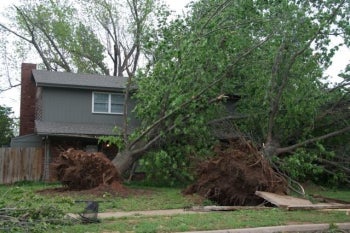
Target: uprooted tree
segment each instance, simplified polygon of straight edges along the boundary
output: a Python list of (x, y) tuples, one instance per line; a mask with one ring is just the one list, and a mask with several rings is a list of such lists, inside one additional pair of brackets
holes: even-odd
[[(53, 43), (44, 32), (34, 34), (42, 28), (29, 23), (43, 14), (30, 16), (34, 18), (27, 18), (27, 11), (17, 8), (18, 18), (23, 17), (20, 26), (26, 30), (26, 36), (18, 34), (20, 38), (31, 43), (41, 39), (49, 46), (45, 55), (56, 52), (52, 58), (41, 57), (47, 68), (63, 68), (67, 65), (71, 65), (81, 71), (95, 67), (91, 72), (104, 72), (105, 66), (98, 63), (104, 59), (102, 50), (107, 47), (107, 52), (114, 62), (114, 74), (119, 74), (118, 64), (128, 64), (123, 68), (131, 77), (135, 76), (138, 88), (136, 95), (138, 104), (135, 110), (142, 121), (142, 127), (133, 135), (125, 135), (122, 139), (109, 137), (105, 140), (118, 142), (121, 150), (113, 160), (114, 164), (122, 174), (153, 148), (161, 148), (171, 160), (173, 170), (186, 169), (189, 158), (185, 154), (197, 154), (193, 150), (203, 147), (208, 148), (211, 122), (220, 126), (231, 125), (232, 135), (241, 132), (256, 142), (262, 149), (269, 161), (290, 174), (300, 171), (304, 172), (317, 171), (316, 167), (320, 164), (327, 173), (332, 173), (335, 166), (350, 177), (348, 165), (342, 166), (330, 156), (331, 151), (335, 151), (325, 139), (331, 138), (340, 145), (349, 140), (349, 77), (345, 72), (343, 82), (331, 87), (323, 76), (323, 71), (330, 65), (332, 57), (340, 45), (330, 46), (330, 36), (341, 37), (344, 41), (343, 46), (349, 46), (349, 3), (344, 0), (312, 1), (242, 1), (222, 0), (210, 1), (202, 0), (192, 4), (188, 16), (177, 18), (169, 22), (164, 14), (158, 15), (157, 27), (143, 31), (142, 37), (132, 37), (141, 44), (126, 46), (117, 41), (120, 37), (113, 23), (117, 16), (111, 13), (111, 5), (101, 4), (96, 14), (109, 17), (98, 20), (115, 45), (111, 51), (108, 42), (104, 44), (97, 41), (94, 33), (79, 24), (66, 37), (73, 40), (80, 29), (92, 33), (84, 33), (83, 41), (71, 43), (73, 50), (58, 43)], [(135, 53), (133, 58), (127, 54), (140, 48), (150, 62), (136, 74), (136, 68), (128, 62), (137, 61), (140, 51)], [(235, 115), (224, 108), (229, 93), (241, 96)], [(60, 55), (80, 50), (88, 42), (92, 45), (90, 49), (84, 49), (83, 59), (72, 56), (65, 60)], [(132, 10), (131, 16), (144, 20), (147, 14), (142, 17), (137, 13), (142, 1), (127, 1)], [(144, 26), (143, 21), (136, 21), (132, 32), (137, 32)], [(46, 24), (41, 26), (53, 25), (52, 32), (61, 32), (62, 25)], [(79, 66), (80, 62), (87, 61), (92, 62), (93, 58), (96, 63)], [(118, 58), (118, 53), (126, 57), (123, 61)], [(62, 21), (70, 24), (69, 17)], [(56, 39), (60, 39), (64, 35), (59, 35)], [(64, 49), (64, 53), (59, 53), (60, 49)], [(192, 149), (187, 145), (196, 145)], [(3, 26), (8, 32), (12, 30)]]
[(183, 194), (191, 194), (196, 193), (220, 205), (228, 206), (235, 205), (243, 206), (246, 205), (257, 205), (262, 203), (261, 199), (255, 195), (255, 191), (263, 191), (275, 193), (283, 195), (287, 193), (288, 189), (288, 185), (286, 180), (282, 174), (278, 174), (271, 166), (268, 160), (251, 143), (242, 139), (231, 140), (225, 144), (223, 143), (216, 146), (214, 150), (216, 156), (198, 165), (197, 172), (198, 177), (195, 183), (189, 186), (184, 190)]
[(100, 152), (90, 153), (80, 150), (76, 150), (70, 147), (68, 150), (61, 152), (58, 157), (51, 165), (55, 174), (54, 175), (62, 184), (71, 190), (89, 189), (97, 187), (101, 185), (107, 186), (111, 186), (116, 184), (122, 181), (121, 176), (113, 165), (110, 161), (104, 154)]
[[(339, 136), (345, 143), (349, 136), (349, 79), (344, 79), (343, 83), (332, 87), (328, 85), (322, 71), (330, 65), (332, 55), (339, 47), (329, 45), (329, 35), (342, 35), (347, 43), (349, 34), (345, 22), (349, 17), (348, 13), (349, 5), (346, 1), (331, 1), (315, 3), (295, 1), (278, 1), (264, 2), (246, 1), (237, 3), (236, 1), (200, 1), (192, 5), (191, 15), (185, 19), (178, 19), (167, 25), (148, 41), (155, 46), (152, 69), (145, 69), (140, 75), (137, 95), (139, 103), (136, 110), (143, 120), (144, 128), (136, 139), (130, 141), (113, 161), (122, 172), (160, 140), (171, 145), (175, 138), (185, 138), (189, 135), (196, 135), (194, 141), (207, 129), (207, 121), (225, 122), (234, 120), (233, 135), (236, 127), (246, 135), (250, 136), (261, 148), (269, 160), (291, 173), (307, 165), (311, 166), (310, 171), (326, 158), (327, 150), (321, 143), (327, 138)], [(225, 113), (220, 102), (225, 102), (225, 94), (232, 93), (242, 96), (236, 107), (242, 118), (237, 122), (238, 115), (229, 115), (219, 119)]]

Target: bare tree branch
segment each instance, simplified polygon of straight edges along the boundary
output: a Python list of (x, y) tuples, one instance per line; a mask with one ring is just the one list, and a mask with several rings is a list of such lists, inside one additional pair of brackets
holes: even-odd
[(19, 83), (15, 84), (9, 84), (11, 85), (5, 88), (1, 88), (0, 90), (0, 93), (5, 92), (12, 89), (13, 88), (17, 87), (21, 85), (22, 84)]
[(24, 40), (25, 41), (27, 41), (29, 43), (33, 43), (33, 42), (32, 40), (25, 37), (19, 34), (19, 33), (12, 30), (6, 26), (4, 24), (0, 23), (0, 27), (1, 27), (7, 31)]

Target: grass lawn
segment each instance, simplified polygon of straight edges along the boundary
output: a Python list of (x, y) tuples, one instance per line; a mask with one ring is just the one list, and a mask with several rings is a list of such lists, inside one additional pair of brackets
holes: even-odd
[[(336, 211), (327, 212), (319, 211), (287, 211), (276, 208), (261, 210), (247, 210), (220, 212), (213, 212), (202, 214), (195, 214), (167, 216), (139, 216), (103, 219), (101, 223), (82, 225), (84, 224), (62, 225), (46, 225), (43, 231), (37, 230), (37, 232), (73, 232), (75, 233), (84, 232), (175, 232), (199, 230), (209, 230), (251, 227), (274, 226), (287, 224), (310, 223), (333, 223), (350, 222), (350, 216), (344, 212)], [(81, 213), (85, 205), (77, 200), (90, 200), (99, 201), (100, 205), (99, 212), (107, 212), (112, 211), (116, 212), (125, 211), (166, 209), (176, 209), (194, 205), (211, 204), (195, 196), (182, 196), (180, 188), (164, 188), (148, 187), (133, 185), (127, 187), (134, 193), (126, 197), (115, 197), (105, 193), (98, 196), (93, 196), (79, 192), (65, 193), (44, 194), (36, 191), (44, 189), (53, 189), (61, 186), (57, 184), (31, 183), (20, 183), (10, 186), (0, 185), (0, 208), (15, 208), (42, 209), (46, 206), (51, 206), (54, 211), (56, 209), (65, 213)], [(323, 196), (350, 201), (350, 190), (336, 190), (318, 189), (313, 187), (309, 194), (319, 194)]]

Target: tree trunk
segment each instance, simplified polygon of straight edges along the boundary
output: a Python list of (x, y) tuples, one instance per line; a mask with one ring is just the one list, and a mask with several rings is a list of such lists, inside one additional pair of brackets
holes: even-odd
[(279, 147), (279, 144), (272, 139), (267, 141), (266, 142), (263, 146), (263, 153), (267, 158), (271, 158), (272, 156), (277, 155), (277, 151)]
[(122, 175), (130, 169), (131, 169), (133, 164), (141, 158), (146, 152), (148, 148), (149, 147), (142, 147), (143, 143), (144, 142), (140, 142), (130, 149), (126, 148), (118, 153), (114, 158), (112, 162), (117, 169), (120, 174)]
[(133, 152), (129, 150), (125, 150), (118, 152), (118, 153), (112, 161), (112, 162), (117, 169), (120, 174), (124, 174), (132, 165), (136, 160), (134, 157)]

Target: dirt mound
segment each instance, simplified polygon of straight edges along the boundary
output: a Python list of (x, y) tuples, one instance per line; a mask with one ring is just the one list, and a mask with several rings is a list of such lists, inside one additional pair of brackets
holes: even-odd
[(60, 154), (57, 159), (51, 164), (54, 174), (60, 182), (70, 190), (78, 190), (91, 189), (96, 187), (103, 186), (119, 187), (121, 185), (120, 182), (122, 180), (116, 168), (111, 162), (104, 154), (99, 152), (91, 153), (80, 150), (75, 150), (71, 148), (61, 153)]
[(215, 148), (216, 156), (200, 164), (197, 171), (198, 177), (197, 181), (192, 185), (186, 188), (183, 193), (188, 194), (196, 193), (220, 205), (257, 205), (264, 201), (255, 195), (255, 191), (264, 191), (282, 194), (287, 192), (287, 184), (286, 180), (274, 171), (267, 160), (249, 143), (240, 140), (236, 140), (228, 143), (222, 143)]

